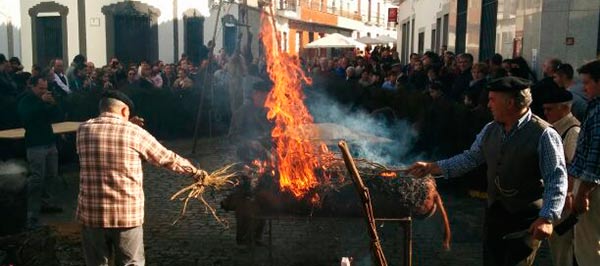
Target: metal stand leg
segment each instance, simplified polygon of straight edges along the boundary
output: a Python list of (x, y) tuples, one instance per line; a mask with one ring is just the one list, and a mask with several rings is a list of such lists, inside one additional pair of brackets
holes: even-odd
[(269, 263), (270, 265), (274, 265), (272, 248), (273, 248), (272, 241), (272, 219), (268, 219), (268, 245), (269, 259)]
[(408, 218), (410, 219), (406, 220), (403, 224), (404, 230), (404, 265), (407, 266), (412, 266), (412, 219)]

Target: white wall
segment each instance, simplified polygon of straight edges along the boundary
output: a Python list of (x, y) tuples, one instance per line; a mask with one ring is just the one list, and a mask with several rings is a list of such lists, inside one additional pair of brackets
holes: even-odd
[[(21, 19), (20, 6), (19, 1), (4, 0), (0, 0), (0, 53), (3, 53), (7, 58), (14, 56), (21, 57), (20, 40), (21, 23)], [(13, 48), (12, 46), (13, 52), (12, 54), (9, 53), (10, 49), (9, 50), (8, 25), (10, 23), (12, 28), (13, 34)]]
[[(372, 38), (374, 37), (386, 35), (391, 37), (396, 38), (397, 33), (391, 25), (389, 31), (387, 28), (387, 13), (389, 7), (396, 7), (385, 3), (381, 0), (373, 0), (372, 5), (372, 21), (375, 22), (375, 19), (377, 7), (377, 3), (381, 4), (380, 16), (384, 18), (384, 25), (378, 26), (365, 24), (368, 18), (367, 16), (368, 12), (368, 0), (361, 0), (361, 14), (364, 20), (360, 21), (340, 16), (338, 18), (338, 26), (344, 28), (353, 29), (352, 37), (355, 38), (367, 36), (369, 32)], [(354, 12), (358, 10), (358, 0), (340, 0), (336, 0), (336, 8), (339, 8), (340, 1), (344, 6), (344, 11), (349, 11), (347, 4), (350, 3), (350, 11)]]
[[(542, 14), (541, 25), (543, 34), (540, 35), (539, 59), (536, 68), (541, 70), (541, 65), (545, 59), (552, 57), (556, 57), (577, 67), (596, 57), (597, 38), (599, 21), (600, 1), (572, 0), (546, 0), (542, 9)], [(566, 45), (566, 37), (573, 37), (575, 41), (573, 45)]]
[[(421, 0), (419, 1), (405, 1), (400, 5), (398, 13), (398, 31), (397, 35), (398, 43), (398, 51), (400, 52), (402, 48), (402, 42), (401, 38), (402, 34), (402, 24), (408, 21), (411, 21), (411, 28), (409, 28), (409, 38), (408, 37), (413, 46), (413, 50), (409, 50), (409, 53), (416, 52), (418, 51), (418, 36), (420, 32), (424, 32), (424, 47), (423, 52), (432, 50), (431, 30), (435, 28), (437, 18), (442, 16), (448, 12), (448, 0)], [(412, 18), (415, 20), (414, 24), (414, 35), (410, 35), (410, 31), (412, 28)], [(413, 36), (414, 36), (414, 39), (410, 39)], [(440, 29), (435, 29), (439, 31)]]
[[(178, 59), (174, 52), (173, 23), (174, 19), (178, 19), (178, 51), (180, 55), (184, 50), (184, 36), (183, 13), (189, 9), (196, 9), (205, 17), (204, 28), (204, 39), (205, 43), (212, 39), (216, 24), (217, 32), (215, 40), (216, 45), (215, 50), (222, 48), (222, 29), (221, 18), (228, 14), (238, 17), (238, 4), (224, 3), (219, 17), (217, 19), (217, 5), (213, 5), (213, 1), (199, 0), (176, 0), (176, 11), (171, 0), (138, 0), (160, 10), (160, 15), (158, 19), (158, 45), (159, 59), (169, 62), (174, 62)], [(87, 48), (86, 55), (88, 60), (100, 65), (107, 64), (106, 29), (106, 21), (105, 16), (102, 12), (102, 7), (124, 1), (122, 0), (113, 0), (93, 1), (85, 0), (86, 19), (85, 23)], [(14, 23), (15, 16), (13, 19), (13, 26), (22, 28), (22, 32), (16, 31), (15, 35), (20, 34), (19, 41), (15, 41), (15, 46), (22, 47), (22, 60), (27, 67), (33, 63), (32, 44), (31, 20), (28, 14), (29, 9), (42, 1), (38, 0), (20, 0), (21, 10), (16, 17), (18, 22)], [(79, 53), (79, 30), (77, 0), (55, 0), (56, 3), (69, 7), (67, 18), (68, 53), (66, 57), (69, 61)], [(12, 6), (19, 7), (19, 2), (11, 0), (0, 0), (0, 10), (9, 10)], [(6, 39), (0, 30), (0, 51), (6, 50)], [(256, 0), (250, 0), (249, 3), (252, 7), (257, 5)], [(17, 54), (21, 54), (21, 48), (14, 49)], [(0, 12), (0, 26), (4, 18)], [(259, 34), (255, 32), (255, 37)]]
[[(214, 50), (216, 54), (223, 46), (223, 39), (222, 35), (223, 31), (223, 26), (221, 22), (221, 18), (226, 15), (231, 14), (237, 19), (239, 11), (238, 9), (238, 5), (236, 4), (223, 3), (221, 11), (219, 17), (217, 17), (218, 9), (218, 5), (210, 9), (210, 16), (205, 19), (204, 26), (204, 34), (205, 42), (212, 40), (214, 32), (216, 25), (215, 45)], [(183, 38), (179, 41), (182, 42)], [(180, 32), (184, 32), (181, 29)]]

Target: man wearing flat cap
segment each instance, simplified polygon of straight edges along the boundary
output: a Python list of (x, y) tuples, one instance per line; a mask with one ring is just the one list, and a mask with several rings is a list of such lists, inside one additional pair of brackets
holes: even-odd
[[(565, 158), (567, 165), (571, 163), (575, 153), (578, 138), (580, 130), (580, 121), (571, 113), (572, 107), (573, 97), (572, 93), (565, 89), (560, 88), (547, 94), (545, 98), (542, 102), (543, 111), (548, 122), (551, 123), (561, 137), (565, 154)], [(552, 259), (555, 265), (568, 266), (573, 265), (573, 230), (570, 231), (560, 236), (556, 233), (553, 233), (549, 240)], [(561, 222), (568, 215), (570, 211), (566, 204), (562, 212), (562, 219), (554, 222), (555, 225)], [(572, 180), (569, 178), (569, 188), (567, 194), (568, 203), (572, 201)]]
[(478, 135), (469, 149), (460, 154), (445, 160), (434, 162), (416, 162), (407, 170), (410, 175), (420, 177), (428, 174), (443, 175), (448, 178), (460, 176), (484, 163), (488, 165), (487, 174), (488, 198), (485, 216), (483, 244), (484, 265), (532, 265), (541, 240), (548, 238), (552, 233), (553, 227), (552, 223), (560, 218), (567, 189), (567, 176), (563, 148), (560, 135), (546, 122), (531, 113), (530, 106), (532, 99), (528, 81), (514, 77), (506, 77), (491, 81), (488, 85), (489, 95), (488, 105), (495, 120), (486, 125)]
[[(228, 136), (233, 144), (237, 146), (236, 152), (239, 160), (249, 166), (253, 160), (260, 160), (265, 161), (270, 158), (270, 152), (272, 145), (270, 134), (273, 125), (267, 120), (267, 110), (264, 106), (267, 95), (273, 84), (269, 81), (260, 81), (253, 85), (249, 101), (246, 101), (233, 115), (230, 130)], [(261, 241), (265, 224), (265, 220), (257, 217), (259, 207), (254, 200), (246, 200), (254, 196), (248, 182), (243, 182), (238, 192), (231, 195), (221, 203), (222, 207), (226, 210), (234, 210), (236, 219), (236, 243), (242, 245), (252, 245), (256, 244), (261, 245)], [(238, 197), (243, 194), (243, 198)]]
[(100, 115), (83, 123), (78, 129), (76, 141), (80, 164), (80, 186), (76, 216), (82, 225), (82, 235), (83, 249), (86, 265), (107, 265), (113, 253), (115, 265), (141, 265), (145, 264), (143, 241), (144, 201), (142, 160), (180, 174), (191, 176), (200, 181), (207, 173), (197, 168), (189, 161), (164, 147), (151, 135), (141, 127), (143, 120), (136, 117), (130, 120), (130, 113), (134, 106), (132, 101), (124, 94), (118, 91), (107, 91), (99, 102)]

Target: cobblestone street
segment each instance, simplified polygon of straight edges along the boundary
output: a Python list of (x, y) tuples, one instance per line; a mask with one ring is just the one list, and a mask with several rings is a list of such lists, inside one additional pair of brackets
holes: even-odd
[[(182, 202), (168, 200), (171, 195), (192, 181), (147, 164), (145, 171), (146, 216), (144, 230), (147, 265), (300, 265), (312, 266), (321, 265), (339, 265), (340, 257), (354, 257), (354, 265), (370, 265), (369, 240), (363, 219), (301, 218), (285, 218), (272, 220), (272, 259), (267, 247), (252, 248), (235, 245), (235, 221), (233, 213), (218, 209), (218, 214), (230, 222), (231, 228), (226, 230), (206, 213), (199, 202), (192, 202), (185, 218), (172, 226), (182, 207)], [(436, 215), (426, 220), (416, 220), (413, 224), (413, 265), (481, 265), (481, 232), (484, 201), (461, 195), (450, 190), (447, 184), (442, 184), (441, 191), (450, 220), (453, 237), (451, 251), (446, 252), (442, 248), (443, 229), (440, 216)], [(83, 265), (79, 237), (79, 228), (73, 217), (76, 203), (78, 178), (76, 170), (66, 166), (63, 174), (68, 189), (62, 190), (64, 184), (56, 183), (54, 189), (64, 191), (61, 201), (67, 210), (62, 214), (44, 216), (45, 221), (53, 226), (58, 233), (58, 253), (62, 265)], [(233, 147), (221, 139), (204, 139), (199, 142), (198, 151), (194, 156), (190, 156), (191, 140), (171, 141), (164, 144), (185, 157), (192, 159), (209, 171), (236, 160)], [(386, 256), (390, 265), (402, 265), (402, 231), (397, 224), (385, 223), (379, 227)], [(547, 255), (547, 249), (542, 249), (536, 265), (551, 265)], [(224, 195), (215, 195), (209, 200), (216, 208)]]

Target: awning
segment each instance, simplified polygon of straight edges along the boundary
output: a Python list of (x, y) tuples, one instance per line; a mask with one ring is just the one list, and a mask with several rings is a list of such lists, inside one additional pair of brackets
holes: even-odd
[(364, 36), (357, 39), (355, 40), (357, 41), (366, 44), (380, 44), (385, 43), (384, 41), (374, 38), (368, 36)]
[(385, 36), (383, 35), (376, 38), (381, 41), (383, 43), (396, 43), (397, 41), (397, 39), (389, 36)]
[(365, 44), (357, 41), (349, 37), (347, 37), (337, 33), (333, 33), (312, 42), (304, 46), (304, 48), (360, 48), (364, 48)]

